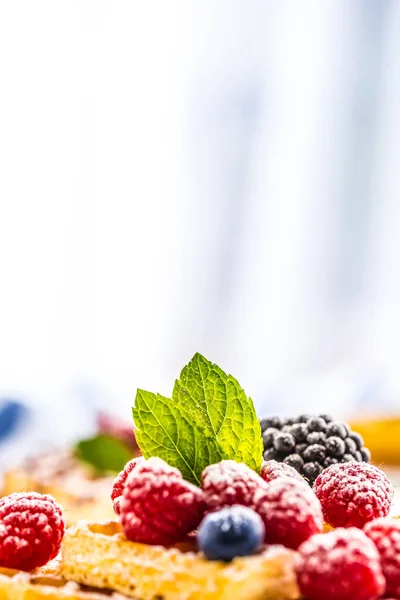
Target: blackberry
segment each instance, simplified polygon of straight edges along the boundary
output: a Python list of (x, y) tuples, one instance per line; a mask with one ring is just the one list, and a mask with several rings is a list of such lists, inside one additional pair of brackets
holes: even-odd
[(291, 454), (284, 459), (284, 463), (285, 463), (296, 469), (299, 472), (301, 472), (304, 464), (304, 461), (302, 457), (298, 454), (294, 453), (295, 454)]
[(363, 446), (360, 450), (360, 452), (362, 459), (363, 462), (370, 462), (371, 458), (371, 454), (368, 448), (364, 447)]
[(345, 443), (340, 437), (333, 436), (329, 438), (328, 437), (326, 443), (326, 447), (328, 454), (334, 457), (342, 457), (346, 451), (346, 447)]
[(305, 460), (308, 462), (317, 462), (322, 464), (326, 456), (326, 449), (323, 445), (319, 444), (312, 444), (306, 448), (303, 455)]
[(349, 437), (348, 437), (343, 441), (345, 442), (346, 452), (352, 455), (353, 456), (355, 456), (355, 452), (357, 451), (357, 446), (354, 440)]
[(261, 420), (260, 424), (261, 424), (262, 431), (264, 431), (268, 428), (273, 428), (280, 429), (282, 426), (282, 422), (280, 418), (278, 417), (269, 417)]
[(308, 432), (307, 425), (304, 423), (296, 423), (298, 424), (293, 424), (290, 429), (290, 431), (296, 442), (297, 443), (305, 442), (307, 438)]
[(338, 437), (342, 439), (346, 439), (347, 433), (346, 428), (344, 427), (342, 423), (338, 423), (332, 422), (327, 425), (326, 431), (326, 435), (329, 437), (333, 437), (332, 436)]
[(311, 486), (322, 470), (333, 464), (351, 461), (364, 462), (369, 462), (371, 457), (368, 449), (364, 447), (363, 438), (357, 433), (352, 431), (347, 424), (335, 421), (328, 415), (309, 415), (303, 414), (296, 418), (289, 418), (269, 417), (261, 420), (264, 448), (264, 459), (284, 462), (293, 467), (308, 480)]
[(363, 439), (359, 433), (355, 432), (351, 432), (349, 436), (356, 444), (358, 450), (362, 448), (364, 443)]
[(307, 443), (310, 444), (325, 444), (326, 442), (326, 437), (325, 433), (321, 432), (314, 431), (314, 432), (309, 433), (307, 437)]
[(273, 444), (276, 450), (280, 452), (288, 454), (294, 449), (295, 445), (295, 441), (293, 437), (290, 433), (285, 433), (279, 432), (274, 438)]
[(262, 436), (264, 445), (266, 447), (272, 446), (276, 435), (279, 431), (278, 429), (270, 427), (269, 427), (263, 432)]
[(295, 448), (296, 453), (300, 455), (301, 456), (303, 456), (304, 452), (308, 446), (306, 443), (302, 443), (304, 444), (297, 444)]
[(322, 471), (324, 467), (320, 464), (316, 462), (308, 462), (304, 464), (302, 472), (303, 476), (309, 481), (310, 485), (311, 485)]
[(307, 422), (307, 427), (309, 432), (323, 432), (327, 429), (327, 425), (323, 418), (319, 417), (311, 417)]

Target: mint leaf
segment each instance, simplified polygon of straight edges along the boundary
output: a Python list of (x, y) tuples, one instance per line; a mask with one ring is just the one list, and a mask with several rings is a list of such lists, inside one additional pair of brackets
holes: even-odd
[(76, 457), (83, 462), (91, 466), (100, 476), (108, 473), (117, 473), (123, 469), (125, 465), (132, 457), (132, 452), (126, 444), (120, 440), (114, 437), (107, 435), (101, 434), (85, 440), (82, 440), (75, 445), (74, 452)]
[(180, 380), (176, 381), (171, 400), (178, 402), (180, 406), (191, 412), (193, 417), (200, 422), (209, 433), (217, 439), (220, 452), (220, 460), (227, 458), (245, 463), (254, 470), (259, 470), (261, 465), (263, 448), (259, 420), (256, 414), (252, 400), (248, 398), (236, 379), (197, 353), (186, 367), (181, 372)]
[(180, 379), (176, 381), (171, 399), (138, 389), (133, 412), (138, 443), (145, 457), (158, 456), (164, 459), (167, 463), (180, 469), (185, 479), (199, 484), (202, 472), (206, 466), (224, 459), (230, 459), (246, 463), (250, 468), (259, 471), (262, 459), (262, 449), (261, 428), (251, 399), (247, 397), (237, 381), (230, 375), (226, 375), (218, 366), (211, 363), (198, 353), (182, 371)]
[(200, 477), (203, 469), (208, 465), (213, 463), (218, 451), (217, 440), (206, 431), (192, 417), (187, 411), (183, 410), (170, 399), (142, 390), (137, 390), (133, 413), (136, 429), (136, 439), (145, 458), (156, 456), (162, 458), (170, 465), (178, 468), (185, 479), (196, 484), (200, 484)]

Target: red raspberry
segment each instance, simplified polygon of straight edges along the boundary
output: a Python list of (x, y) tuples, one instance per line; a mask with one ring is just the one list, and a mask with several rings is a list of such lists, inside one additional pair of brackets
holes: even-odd
[(29, 571), (44, 565), (50, 560), (56, 557), (60, 550), (61, 541), (64, 534), (65, 526), (61, 507), (55, 502), (52, 496), (32, 492), (28, 493), (15, 493), (0, 499), (0, 565), (4, 567)]
[(289, 465), (282, 462), (278, 462), (274, 460), (270, 460), (268, 461), (264, 461), (261, 468), (261, 476), (263, 480), (267, 483), (275, 479), (279, 478), (283, 476), (292, 478), (302, 482), (308, 485), (304, 478), (300, 475), (298, 471)]
[(393, 493), (391, 483), (383, 472), (376, 467), (367, 463), (349, 462), (341, 464), (335, 464), (326, 469), (319, 475), (314, 484), (314, 490), (322, 505), (325, 521), (333, 527), (348, 527), (353, 526), (362, 528), (367, 522), (379, 517), (387, 516), (389, 512)]
[(122, 471), (118, 475), (115, 479), (113, 485), (111, 495), (111, 499), (113, 502), (114, 511), (119, 517), (120, 513), (120, 507), (121, 499), (125, 485), (126, 480), (130, 472), (139, 464), (144, 461), (144, 457), (137, 457), (127, 463)]
[(298, 582), (302, 594), (309, 600), (369, 600), (375, 600), (381, 596), (385, 589), (385, 582), (380, 564), (379, 555), (374, 545), (361, 530), (354, 528), (344, 529), (340, 528), (328, 533), (315, 535), (300, 546), (296, 560), (296, 570)]
[(232, 460), (225, 460), (209, 466), (205, 468), (202, 474), (202, 483), (206, 505), (209, 511), (214, 511), (219, 510), (225, 507), (236, 505), (244, 505), (253, 508), (254, 504), (254, 495), (257, 489), (265, 490), (267, 486), (260, 476), (243, 463), (238, 463)]
[(384, 575), (386, 579), (386, 593), (392, 595), (397, 598), (400, 598), (400, 521), (393, 519), (380, 518), (368, 523), (363, 530), (369, 538), (374, 542), (380, 555)]
[(299, 545), (313, 535), (322, 531), (323, 525), (323, 518), (320, 503), (310, 487), (302, 482), (286, 477), (273, 480), (268, 486), (266, 490), (261, 490), (255, 494), (254, 503), (254, 509), (262, 518), (265, 528), (265, 542), (271, 544), (280, 544), (293, 549), (297, 549)]
[(198, 526), (204, 514), (204, 500), (202, 490), (184, 480), (179, 470), (170, 466), (159, 458), (149, 458), (138, 463), (128, 476), (126, 480), (121, 502), (121, 521), (126, 537), (130, 540), (147, 544), (169, 546), (181, 540)]

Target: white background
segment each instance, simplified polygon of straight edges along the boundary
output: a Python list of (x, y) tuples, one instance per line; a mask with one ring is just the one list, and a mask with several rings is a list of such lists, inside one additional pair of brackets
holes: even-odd
[(396, 410), (400, 384), (398, 370), (400, 330), (399, 236), (400, 76), (400, 3), (392, 1), (261, 1), (54, 1), (0, 0), (0, 392), (18, 395), (36, 408), (41, 438), (78, 435), (90, 422), (93, 407), (108, 407), (127, 419), (137, 386), (168, 394), (180, 369), (197, 350), (234, 374), (254, 399), (259, 410), (331, 410), (339, 414), (362, 408)]

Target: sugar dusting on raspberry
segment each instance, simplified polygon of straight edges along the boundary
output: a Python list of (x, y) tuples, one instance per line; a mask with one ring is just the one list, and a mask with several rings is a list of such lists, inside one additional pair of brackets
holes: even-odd
[(31, 492), (29, 493), (15, 493), (0, 499), (0, 566), (8, 568), (30, 571), (34, 569), (45, 565), (50, 560), (56, 557), (60, 550), (61, 541), (64, 535), (65, 525), (61, 507), (57, 504), (52, 496)]
[(203, 471), (202, 478), (202, 485), (204, 492), (204, 496), (208, 511), (213, 511), (238, 504), (251, 507), (252, 508), (254, 504), (253, 498), (256, 490), (262, 489), (266, 489), (266, 484), (260, 476), (244, 464), (229, 460), (225, 460), (209, 466)]
[(126, 480), (129, 474), (137, 465), (141, 463), (145, 459), (142, 457), (138, 457), (131, 460), (126, 464), (124, 468), (117, 476), (114, 481), (111, 494), (111, 499), (113, 503), (114, 512), (118, 515), (120, 514), (120, 507), (121, 499), (123, 492)]
[(169, 546), (184, 539), (186, 535), (198, 526), (204, 514), (205, 504), (202, 490), (183, 479), (179, 470), (170, 466), (158, 457), (142, 461), (128, 474), (124, 488), (120, 507), (121, 511), (121, 521), (125, 535), (129, 540), (148, 544)]
[(264, 490), (260, 490), (255, 494), (254, 503), (254, 509), (262, 518), (265, 528), (265, 542), (271, 544), (282, 544), (289, 548), (295, 549), (311, 536), (322, 531), (323, 527), (322, 509), (318, 500), (310, 487), (302, 482), (286, 477), (281, 477), (270, 482)]
[(380, 518), (369, 523), (365, 526), (364, 531), (369, 538), (373, 541), (379, 552), (384, 575), (386, 579), (386, 593), (391, 595), (396, 598), (400, 598), (400, 521), (396, 519)]
[(332, 465), (319, 475), (314, 485), (314, 490), (321, 503), (326, 522), (334, 527), (349, 527), (353, 526), (362, 528), (366, 523), (374, 519), (387, 516), (390, 510), (393, 493), (391, 483), (383, 472), (372, 464), (353, 462)]
[(278, 462), (274, 460), (271, 460), (262, 462), (261, 472), (261, 476), (263, 480), (267, 483), (275, 479), (282, 477), (287, 477), (295, 479), (302, 482), (307, 483), (303, 477), (299, 473), (296, 469), (287, 464), (282, 462)]
[(355, 528), (340, 528), (328, 533), (315, 535), (300, 546), (295, 565), (299, 586), (302, 593), (309, 600), (375, 600), (383, 594), (385, 589), (385, 581), (380, 563), (379, 555), (375, 546), (362, 530)]

